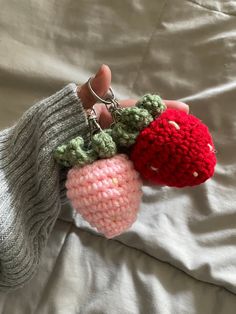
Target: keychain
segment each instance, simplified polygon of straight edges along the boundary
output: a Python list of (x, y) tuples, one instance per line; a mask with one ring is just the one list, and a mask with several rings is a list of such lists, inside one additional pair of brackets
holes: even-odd
[[(110, 134), (117, 145), (119, 150), (126, 147), (126, 152), (134, 164), (136, 170), (141, 174), (142, 178), (149, 181), (153, 184), (164, 185), (175, 187), (195, 186), (204, 182), (208, 179), (213, 176), (216, 163), (215, 149), (212, 137), (206, 125), (195, 116), (176, 109), (167, 109), (160, 96), (156, 95), (146, 94), (138, 101), (134, 107), (126, 108), (121, 108), (116, 100), (117, 105), (108, 109), (116, 119), (116, 123), (111, 126)], [(90, 83), (89, 87), (91, 91)]]
[(73, 167), (68, 171), (66, 185), (68, 198), (77, 212), (94, 227), (108, 238), (116, 236), (130, 228), (137, 218), (142, 195), (142, 180), (147, 180), (154, 184), (158, 184), (176, 187), (194, 186), (203, 183), (213, 175), (216, 162), (215, 150), (212, 138), (206, 125), (194, 116), (179, 110), (167, 108), (160, 96), (156, 95), (146, 94), (132, 107), (122, 108), (117, 100), (111, 87), (109, 88), (110, 94), (104, 99), (98, 96), (91, 87), (91, 77), (87, 82), (89, 90), (97, 100), (105, 104), (107, 109), (111, 114), (113, 121), (109, 129), (102, 130), (96, 116), (96, 112), (93, 108), (87, 111), (90, 133), (90, 142), (86, 148), (83, 138), (79, 136), (60, 146), (54, 151), (54, 156), (58, 163), (66, 167)]
[[(135, 222), (140, 205), (142, 194), (142, 181), (139, 174), (134, 168), (133, 164), (126, 154), (117, 153), (117, 147), (110, 134), (109, 130), (102, 130), (97, 120), (95, 109), (89, 109), (87, 113), (90, 131), (90, 145), (86, 148), (82, 137), (78, 137), (58, 147), (54, 152), (54, 156), (57, 161), (64, 166), (72, 168), (68, 171), (67, 178), (65, 185), (67, 189), (67, 196), (73, 207), (90, 225), (94, 227), (108, 238), (111, 238), (120, 234), (129, 228)], [(108, 107), (110, 111), (115, 113), (114, 120), (119, 114), (118, 104), (114, 99), (106, 100), (99, 98), (99, 101), (104, 102)]]

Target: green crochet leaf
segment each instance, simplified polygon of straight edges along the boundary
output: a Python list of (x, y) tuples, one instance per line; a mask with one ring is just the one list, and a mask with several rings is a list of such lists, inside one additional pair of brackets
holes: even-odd
[(129, 147), (134, 144), (137, 137), (139, 133), (139, 131), (130, 130), (126, 125), (120, 122), (119, 122), (115, 124), (112, 130), (112, 137), (117, 144), (117, 145), (125, 147)]
[(127, 108), (124, 108), (121, 114), (119, 122), (120, 122), (127, 126), (130, 130), (133, 129), (136, 133), (136, 131), (140, 131), (144, 128), (148, 126), (153, 120), (153, 118), (151, 114), (145, 109), (136, 107), (131, 107)]
[(152, 116), (154, 119), (167, 109), (167, 108), (161, 97), (159, 95), (151, 94), (145, 94), (136, 104), (137, 107), (146, 109)]
[(83, 166), (87, 164), (91, 163), (95, 160), (96, 160), (98, 156), (97, 156), (96, 152), (90, 149), (91, 150), (85, 150), (83, 137), (82, 139), (80, 136), (75, 138), (70, 141), (67, 147), (68, 152), (69, 160), (72, 165)]
[(53, 155), (56, 161), (60, 164), (66, 167), (70, 167), (71, 165), (69, 161), (68, 157), (66, 153), (67, 145), (63, 144), (63, 145), (57, 147), (54, 152)]
[(109, 158), (113, 156), (117, 153), (117, 149), (116, 144), (110, 134), (107, 133), (109, 132), (103, 132), (105, 131), (93, 135), (91, 143), (92, 147), (94, 150), (98, 155), (101, 158)]
[(57, 161), (59, 163), (67, 167), (75, 166), (83, 166), (87, 164), (91, 163), (96, 160), (98, 156), (96, 152), (92, 150), (86, 150), (84, 146), (84, 142), (83, 138), (79, 136), (69, 141), (68, 144), (64, 144), (58, 147), (57, 148), (54, 152), (54, 157)]

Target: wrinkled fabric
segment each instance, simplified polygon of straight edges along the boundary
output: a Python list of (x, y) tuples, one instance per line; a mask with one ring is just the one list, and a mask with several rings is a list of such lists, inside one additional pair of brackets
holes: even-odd
[(235, 161), (236, 141), (235, 107), (234, 102), (236, 89), (235, 76), (236, 59), (235, 48), (236, 1), (202, 0), (162, 0), (113, 2), (106, 0), (100, 2), (63, 0), (59, 4), (45, 0), (39, 1), (2, 1), (0, 16), (0, 127), (4, 128), (17, 119), (36, 100), (50, 95), (66, 83), (72, 81), (83, 83), (104, 63), (110, 65), (112, 72), (112, 87), (119, 98), (137, 98), (147, 92), (159, 93), (164, 99), (179, 99), (189, 104), (191, 112), (208, 125), (214, 139), (218, 161), (214, 177), (198, 187), (180, 189), (143, 185), (144, 196), (138, 219), (128, 232), (109, 241), (100, 235), (76, 214), (68, 204), (63, 209), (42, 258), (39, 272), (27, 286), (13, 293), (0, 295), (0, 313), (37, 313), (173, 313), (234, 314), (236, 306), (236, 211), (235, 207), (236, 165)]

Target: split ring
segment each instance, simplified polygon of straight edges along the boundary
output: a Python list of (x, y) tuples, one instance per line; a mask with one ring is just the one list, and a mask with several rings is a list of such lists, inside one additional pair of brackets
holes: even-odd
[(109, 90), (111, 94), (111, 98), (107, 97), (109, 98), (104, 99), (100, 97), (100, 96), (96, 94), (94, 90), (92, 89), (91, 84), (91, 80), (95, 77), (90, 77), (87, 82), (88, 87), (93, 96), (98, 100), (105, 104), (109, 104), (113, 103), (113, 101), (115, 98), (114, 93), (111, 87), (109, 87)]

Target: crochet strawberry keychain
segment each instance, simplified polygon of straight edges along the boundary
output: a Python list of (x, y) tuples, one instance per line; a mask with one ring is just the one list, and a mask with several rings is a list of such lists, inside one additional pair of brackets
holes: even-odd
[(194, 186), (204, 182), (213, 175), (216, 162), (215, 151), (213, 141), (208, 129), (199, 119), (192, 115), (175, 109), (167, 109), (160, 96), (156, 95), (146, 94), (138, 101), (134, 107), (121, 108), (110, 87), (111, 96), (104, 99), (100, 98), (93, 90), (90, 83), (92, 77), (88, 81), (88, 86), (91, 92), (98, 100), (103, 102), (112, 115), (114, 121), (109, 129), (102, 130), (97, 122), (96, 113), (93, 109), (87, 112), (90, 129), (90, 140), (89, 145), (85, 145), (83, 138), (79, 136), (60, 146), (54, 151), (54, 157), (61, 165), (72, 168), (68, 171), (66, 185), (68, 198), (77, 212), (94, 227), (108, 238), (119, 235), (129, 228), (136, 220), (142, 196), (142, 178), (152, 183), (176, 187)]
[(55, 159), (62, 165), (66, 167), (73, 167), (68, 171), (66, 184), (67, 192), (67, 196), (75, 210), (94, 227), (108, 238), (111, 238), (120, 234), (131, 226), (136, 219), (142, 195), (142, 182), (138, 173), (126, 154), (118, 153), (116, 144), (112, 138), (109, 130), (102, 130), (98, 124), (95, 111), (92, 109), (87, 111), (90, 130), (90, 144), (86, 146), (83, 138), (79, 136), (60, 146), (55, 150), (54, 155)]

